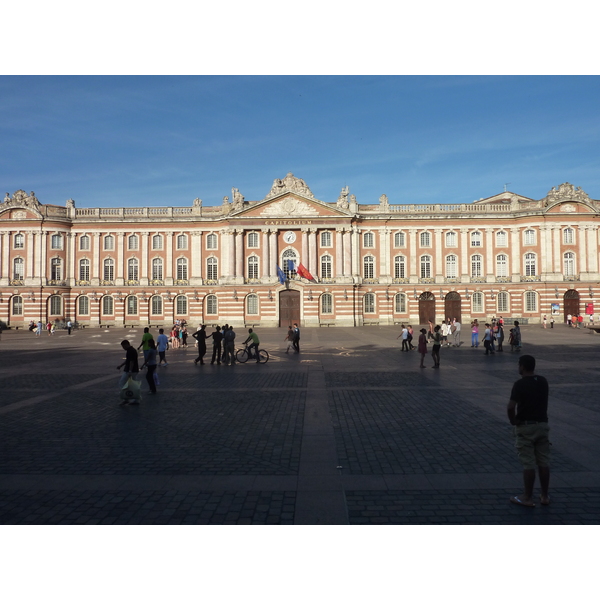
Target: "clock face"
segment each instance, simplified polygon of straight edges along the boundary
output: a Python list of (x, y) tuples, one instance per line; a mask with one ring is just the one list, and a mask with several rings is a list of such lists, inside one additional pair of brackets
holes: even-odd
[(293, 243), (296, 239), (296, 235), (293, 231), (289, 231), (284, 234), (284, 241), (287, 243)]

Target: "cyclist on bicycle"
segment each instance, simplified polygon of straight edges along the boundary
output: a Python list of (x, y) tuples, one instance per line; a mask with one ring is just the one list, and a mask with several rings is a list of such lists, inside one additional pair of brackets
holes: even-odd
[(252, 328), (248, 329), (249, 337), (245, 340), (244, 344), (248, 344), (249, 341), (253, 341), (248, 347), (249, 356), (252, 356), (252, 349), (254, 348), (256, 352), (256, 362), (258, 363), (260, 362), (259, 351), (259, 346), (260, 342), (258, 337), (256, 333), (254, 333)]

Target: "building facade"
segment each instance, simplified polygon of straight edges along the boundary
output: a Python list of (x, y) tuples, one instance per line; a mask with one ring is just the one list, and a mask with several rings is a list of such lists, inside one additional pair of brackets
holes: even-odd
[(507, 192), (469, 204), (391, 204), (383, 194), (377, 204), (359, 204), (346, 186), (334, 203), (316, 199), (305, 182), (289, 173), (276, 181), (264, 199), (247, 201), (236, 188), (218, 207), (204, 207), (198, 198), (191, 207), (79, 208), (69, 199), (64, 207), (40, 203), (32, 192), (17, 191), (0, 204), (0, 321), (11, 327), (22, 327), (33, 321), (75, 320), (82, 326), (170, 325), (175, 319), (186, 319), (191, 325), (229, 322), (235, 326), (286, 326), (294, 321), (303, 326), (352, 326), (439, 322), (446, 317), (484, 321), (495, 315), (536, 323), (546, 315), (562, 322), (566, 315), (593, 312), (595, 297), (600, 291), (598, 218), (600, 203), (567, 182), (549, 191), (545, 198), (535, 200)]

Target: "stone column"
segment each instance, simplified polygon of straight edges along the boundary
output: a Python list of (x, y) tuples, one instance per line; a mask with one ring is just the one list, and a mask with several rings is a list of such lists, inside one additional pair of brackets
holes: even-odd
[[(26, 242), (27, 246), (26, 265), (26, 271), (25, 278), (29, 279), (33, 278), (34, 274), (34, 262), (35, 264), (34, 244), (35, 236), (33, 232), (28, 232)], [(3, 275), (5, 272), (3, 269)]]
[(9, 232), (0, 232), (0, 239), (2, 242), (2, 270), (1, 274), (2, 278), (6, 278), (7, 283), (11, 278), (9, 263), (9, 245), (11, 236)]
[(487, 277), (493, 277), (495, 272), (494, 265), (494, 257), (493, 234), (493, 228), (489, 227), (485, 229), (485, 270), (484, 275)]
[(587, 228), (587, 238), (588, 260), (588, 272), (591, 273), (598, 274), (598, 253), (596, 249), (597, 247), (597, 225), (589, 225)]
[(336, 254), (335, 275), (337, 277), (342, 277), (344, 272), (343, 257), (343, 228), (339, 227), (336, 228), (335, 249)]
[(553, 262), (554, 266), (553, 271), (554, 273), (558, 274), (562, 273), (561, 256), (560, 248), (561, 246), (561, 230), (559, 226), (552, 226), (552, 241), (553, 245), (556, 249), (553, 255)]
[(520, 240), (520, 229), (517, 227), (510, 227), (511, 235), (511, 249), (512, 279), (516, 282), (520, 281), (520, 275), (522, 271), (521, 261)]
[(435, 260), (432, 272), (434, 277), (438, 277), (443, 276), (442, 259), (442, 229), (436, 228), (434, 231), (435, 255)]
[(542, 254), (543, 258), (542, 263), (542, 272), (545, 274), (549, 274), (553, 272), (553, 258), (552, 235), (552, 229), (550, 225), (546, 225), (541, 228), (542, 232), (542, 247), (543, 251)]
[(361, 277), (360, 264), (360, 241), (359, 243), (360, 233), (358, 228), (354, 227), (352, 233), (352, 240), (350, 245), (351, 249), (352, 263), (352, 276), (357, 278)]
[(346, 227), (343, 231), (343, 275), (350, 278), (352, 271), (352, 230)]
[(308, 265), (309, 261), (308, 238), (308, 228), (302, 228), (301, 250), (300, 262), (304, 265)]
[[(173, 279), (173, 254), (174, 232), (167, 232), (165, 237), (166, 249), (166, 260), (165, 279)], [(172, 284), (172, 280), (170, 283)]]
[(317, 272), (317, 229), (311, 228), (309, 231), (309, 264), (308, 269), (311, 275), (315, 276)]
[(40, 232), (41, 243), (41, 247), (40, 264), (42, 280), (46, 280), (48, 275), (47, 258), (47, 254), (48, 232)]
[[(146, 281), (141, 281), (141, 283), (147, 285), (148, 281), (148, 270), (149, 240), (149, 232), (141, 232), (141, 248), (142, 252), (141, 267), (141, 279)], [(141, 319), (141, 313), (140, 316)]]
[(235, 277), (243, 278), (245, 276), (244, 261), (244, 229), (237, 229), (235, 232), (235, 247), (236, 245), (235, 254), (236, 259), (235, 266)]
[(75, 272), (75, 246), (77, 237), (75, 233), (68, 232), (67, 235), (67, 244), (66, 261), (65, 278), (69, 286), (72, 286), (74, 282)]
[(202, 277), (202, 238), (203, 232), (199, 231), (194, 231), (192, 235), (191, 269), (190, 273), (192, 278), (198, 278)]
[(587, 273), (587, 241), (586, 234), (587, 226), (583, 225), (578, 227), (579, 245), (579, 269), (580, 273)]
[(467, 278), (470, 272), (469, 267), (469, 251), (468, 228), (460, 228), (460, 255), (459, 276), (461, 279), (466, 276)]
[(269, 234), (268, 229), (264, 228), (261, 230), (262, 234), (261, 254), (262, 260), (261, 278), (267, 278), (270, 276), (269, 269)]
[(415, 229), (409, 229), (408, 235), (409, 239), (409, 252), (408, 271), (407, 276), (420, 276), (420, 272), (418, 271), (417, 258), (418, 249), (417, 244), (417, 233)]
[(278, 231), (276, 228), (270, 230), (269, 244), (270, 258), (269, 273), (270, 277), (277, 277), (277, 271), (276, 267), (278, 262)]
[[(124, 258), (124, 240), (125, 232), (116, 232), (117, 240), (117, 248), (116, 271), (116, 280), (123, 280), (124, 264), (123, 266)], [(117, 283), (119, 284), (122, 282), (118, 281)]]

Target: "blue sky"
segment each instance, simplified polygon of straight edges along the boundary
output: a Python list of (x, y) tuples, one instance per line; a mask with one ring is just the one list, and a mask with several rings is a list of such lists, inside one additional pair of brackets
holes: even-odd
[(248, 201), (263, 199), (274, 181), (290, 171), (304, 179), (318, 199), (333, 202), (345, 184), (361, 203), (374, 203), (385, 192), (392, 203), (466, 203), (507, 189), (534, 198), (542, 198), (551, 187), (567, 181), (583, 188), (593, 198), (600, 199), (600, 78), (596, 76), (43, 76), (1, 76), (0, 85), (0, 191), (34, 190), (41, 202), (63, 205), (71, 196), (79, 207), (110, 206), (189, 206), (197, 196), (207, 205), (216, 205), (237, 186)]

